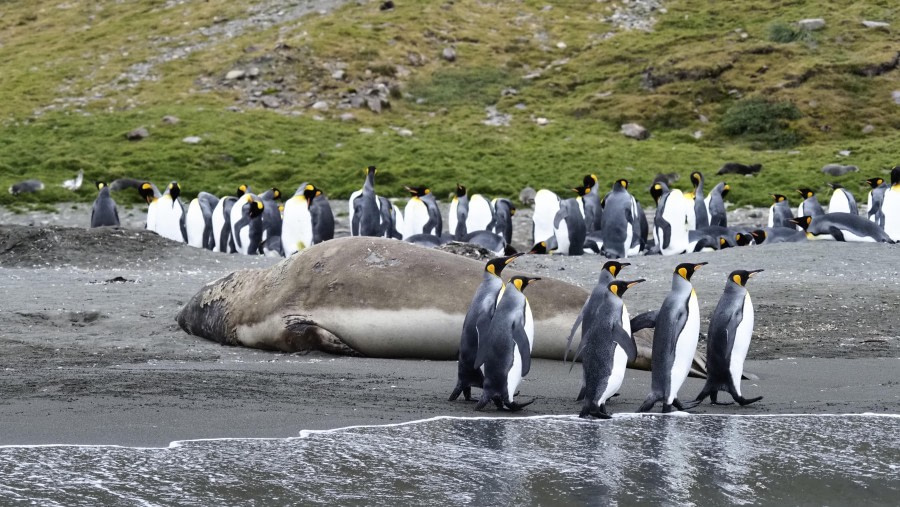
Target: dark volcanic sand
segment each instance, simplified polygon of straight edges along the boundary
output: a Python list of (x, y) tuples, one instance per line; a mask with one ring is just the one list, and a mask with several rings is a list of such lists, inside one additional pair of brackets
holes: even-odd
[[(20, 222), (39, 224), (34, 227), (0, 226), (0, 444), (81, 443), (164, 445), (175, 439), (227, 437), (289, 437), (303, 430), (411, 420), (441, 415), (474, 415), (471, 403), (445, 401), (455, 382), (455, 363), (288, 354), (225, 347), (182, 333), (173, 316), (202, 285), (238, 268), (269, 266), (277, 260), (216, 254), (173, 243), (137, 229), (91, 230), (40, 226), (41, 216), (21, 216)], [(765, 395), (763, 402), (747, 407), (702, 407), (694, 411), (751, 414), (827, 412), (831, 413), (900, 412), (900, 318), (897, 311), (900, 292), (899, 246), (815, 242), (806, 244), (751, 247), (669, 258), (635, 257), (622, 277), (649, 279), (625, 295), (631, 314), (658, 307), (668, 289), (674, 264), (684, 261), (710, 261), (693, 279), (701, 302), (703, 333), (730, 269), (767, 269), (749, 284), (757, 312), (756, 331), (746, 368), (761, 378), (743, 383), (745, 396)], [(579, 406), (572, 401), (580, 383), (580, 366), (571, 373), (562, 362), (539, 360), (520, 389), (520, 399), (538, 398), (521, 415), (577, 413)], [(602, 257), (569, 258), (553, 255), (519, 259), (515, 267), (591, 287)], [(629, 370), (621, 395), (609, 406), (613, 412), (636, 410), (648, 390), (650, 373)], [(683, 400), (696, 395), (703, 381), (691, 378), (681, 390)]]

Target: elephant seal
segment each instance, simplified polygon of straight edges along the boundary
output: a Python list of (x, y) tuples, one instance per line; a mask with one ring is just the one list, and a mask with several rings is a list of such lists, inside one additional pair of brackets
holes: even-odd
[[(190, 299), (175, 319), (184, 331), (219, 343), (288, 352), (319, 350), (336, 354), (374, 357), (455, 360), (458, 353), (459, 339), (469, 300), (482, 279), (483, 263), (448, 253), (386, 238), (364, 237), (346, 237), (314, 245), (269, 268), (237, 271), (207, 285)], [(578, 286), (544, 277), (529, 296), (536, 327), (532, 357), (562, 360), (570, 329), (588, 296), (588, 292)], [(639, 343), (637, 360), (628, 366), (649, 370), (650, 348)], [(696, 374), (705, 371), (700, 356)]]

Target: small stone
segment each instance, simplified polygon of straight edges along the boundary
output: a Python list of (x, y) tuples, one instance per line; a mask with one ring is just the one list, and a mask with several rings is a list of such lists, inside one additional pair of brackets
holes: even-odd
[(383, 101), (380, 97), (376, 96), (371, 96), (366, 99), (367, 106), (370, 110), (376, 113), (380, 113), (384, 104), (387, 102)]
[(559, 49), (566, 49), (567, 47), (566, 43), (561, 41), (557, 43), (556, 46)]
[(804, 19), (797, 22), (797, 24), (801, 29), (809, 31), (813, 31), (821, 29), (825, 27), (826, 23), (824, 19), (820, 18), (813, 18), (809, 19)]
[(709, 122), (709, 119), (704, 115), (699, 115), (699, 117), (698, 118), (701, 123), (705, 123), (704, 124)]
[(174, 125), (180, 122), (180, 119), (177, 117), (169, 115), (162, 117), (162, 123), (169, 125)]
[(261, 99), (261, 101), (264, 107), (274, 109), (280, 107), (281, 103), (276, 97), (272, 96), (266, 96)]
[(358, 132), (362, 134), (367, 134), (367, 135), (376, 133), (374, 132), (376, 131), (372, 128), (366, 127), (362, 127), (358, 129)]
[(356, 119), (354, 114), (347, 112), (349, 113), (344, 113), (339, 116), (339, 119), (344, 122), (354, 121)]
[(875, 131), (875, 127), (870, 124), (866, 124), (862, 129), (862, 133), (865, 134), (869, 134)]
[(501, 92), (501, 96), (513, 96), (518, 95), (518, 90), (514, 88), (510, 87), (506, 88), (504, 88)]
[(317, 101), (310, 107), (313, 109), (319, 111), (327, 111), (329, 108), (329, 104), (325, 101)]
[(233, 80), (242, 79), (245, 75), (245, 71), (236, 69), (230, 71), (225, 75), (225, 79), (228, 80)]
[(890, 24), (886, 22), (865, 20), (861, 22), (865, 27), (870, 28), (889, 28)]
[(407, 60), (409, 64), (415, 67), (421, 66), (425, 63), (426, 59), (424, 56), (417, 52), (411, 51), (407, 53)]
[(534, 120), (537, 125), (540, 126), (545, 126), (549, 124), (550, 122), (547, 118), (541, 117), (539, 117)]
[(336, 80), (343, 80), (345, 77), (345, 71), (340, 69), (335, 71), (332, 74), (332, 78)]
[(150, 135), (148, 130), (144, 127), (139, 127), (125, 134), (126, 138), (131, 141), (138, 141), (146, 138)]
[(410, 137), (414, 134), (411, 130), (403, 128), (397, 130), (398, 135), (402, 136), (403, 137)]
[(318, 121), (323, 121), (326, 119), (322, 116), (318, 115), (313, 115), (312, 118), (313, 120)]
[(896, 90), (892, 92), (892, 98), (895, 104), (896, 104), (900, 105), (900, 90)]
[(838, 152), (839, 155), (844, 156), (850, 156), (851, 152), (850, 150), (842, 150)]
[(703, 136), (703, 132), (699, 130), (695, 131), (692, 135), (693, 135), (694, 139), (701, 139)]
[(743, 39), (747, 39), (749, 37), (748, 33), (744, 32), (740, 34), (740, 38)]
[(622, 124), (620, 132), (627, 137), (639, 140), (644, 140), (650, 137), (650, 133), (647, 129), (640, 125), (635, 123)]
[(254, 78), (258, 77), (260, 74), (260, 69), (257, 67), (253, 67), (247, 72), (247, 76)]
[(203, 139), (197, 136), (189, 136), (182, 139), (183, 142), (189, 144), (197, 144), (201, 142), (202, 140)]
[(225, 109), (228, 111), (233, 112), (243, 112), (241, 108), (237, 106), (229, 106)]
[(454, 62), (457, 57), (455, 49), (451, 47), (447, 47), (443, 49), (441, 57), (448, 62)]

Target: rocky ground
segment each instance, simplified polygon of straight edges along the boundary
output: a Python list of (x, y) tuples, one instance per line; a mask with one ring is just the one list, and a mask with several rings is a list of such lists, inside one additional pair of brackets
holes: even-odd
[[(143, 220), (140, 210), (120, 211), (126, 229), (85, 230), (83, 209), (66, 204), (58, 214), (0, 215), (0, 256), (0, 443), (114, 443), (161, 446), (173, 439), (251, 436), (291, 436), (305, 428), (322, 428), (472, 413), (470, 404), (445, 402), (455, 376), (455, 363), (286, 354), (220, 346), (181, 332), (173, 315), (203, 284), (239, 268), (270, 266), (278, 260), (211, 253), (176, 244), (134, 227)], [(766, 268), (750, 285), (758, 319), (747, 368), (761, 378), (744, 384), (746, 396), (766, 395), (762, 403), (744, 409), (703, 407), (697, 412), (776, 413), (811, 412), (897, 412), (900, 407), (900, 377), (896, 375), (900, 346), (898, 246), (817, 242), (805, 244), (750, 247), (675, 257), (634, 257), (624, 276), (649, 280), (625, 296), (632, 313), (657, 308), (667, 291), (673, 265), (683, 260), (710, 261), (695, 277), (705, 327), (730, 269)], [(574, 413), (579, 374), (554, 361), (538, 361), (521, 389), (523, 399), (539, 398), (524, 414)], [(592, 256), (573, 258), (555, 255), (526, 257), (516, 262), (521, 269), (591, 287), (602, 259)], [(629, 370), (625, 388), (611, 410), (632, 411), (641, 403), (649, 384), (649, 373)], [(693, 395), (701, 386), (693, 379), (683, 389)], [(515, 227), (522, 231), (527, 210), (522, 211)]]

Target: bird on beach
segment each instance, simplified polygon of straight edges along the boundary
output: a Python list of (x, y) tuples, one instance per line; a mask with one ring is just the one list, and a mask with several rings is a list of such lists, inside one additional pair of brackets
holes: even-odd
[(90, 223), (92, 228), (107, 226), (119, 226), (120, 224), (115, 201), (110, 197), (110, 190), (105, 182), (97, 182), (96, 185), (99, 191), (92, 207), (91, 218)]
[(74, 179), (65, 180), (61, 185), (64, 188), (68, 190), (75, 191), (79, 190), (82, 185), (84, 173), (84, 169), (80, 169)]

